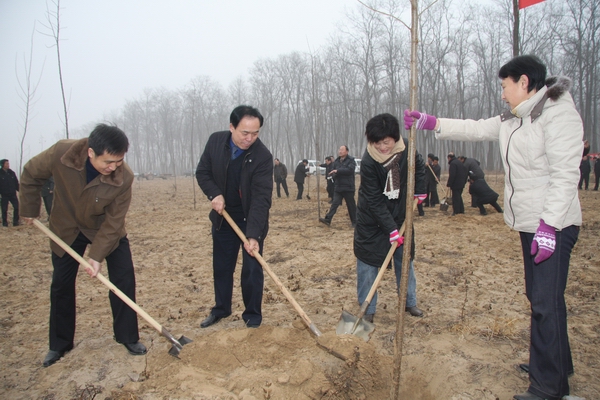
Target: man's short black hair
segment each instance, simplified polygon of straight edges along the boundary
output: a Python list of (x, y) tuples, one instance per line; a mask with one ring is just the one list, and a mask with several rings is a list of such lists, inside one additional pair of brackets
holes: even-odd
[(307, 159), (303, 159), (302, 162), (303, 163), (304, 163), (308, 164), (308, 160)]
[(498, 73), (498, 77), (501, 79), (505, 79), (509, 77), (515, 82), (518, 82), (522, 75), (526, 75), (529, 79), (529, 83), (527, 91), (530, 92), (533, 90), (539, 90), (545, 86), (547, 70), (546, 67), (538, 57), (531, 55), (523, 55), (515, 57), (501, 67)]
[(258, 118), (260, 123), (261, 128), (263, 124), (263, 117), (259, 110), (251, 106), (245, 105), (240, 105), (233, 110), (230, 115), (230, 123), (236, 128), (241, 120), (246, 116)]
[(129, 142), (127, 136), (121, 129), (114, 125), (98, 124), (90, 134), (88, 138), (88, 145), (94, 152), (96, 156), (100, 156), (106, 153), (114, 155), (124, 155), (128, 150)]
[(388, 113), (384, 113), (375, 116), (368, 121), (366, 126), (365, 135), (369, 143), (376, 143), (390, 136), (396, 143), (400, 138), (400, 134), (399, 123), (396, 117)]
[(6, 159), (3, 159), (1, 160), (0, 161), (0, 168), (3, 168), (5, 163), (10, 160)]

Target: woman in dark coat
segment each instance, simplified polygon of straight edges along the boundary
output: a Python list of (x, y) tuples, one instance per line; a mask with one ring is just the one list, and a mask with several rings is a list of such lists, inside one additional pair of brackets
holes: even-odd
[[(400, 285), (403, 247), (403, 238), (398, 232), (405, 219), (408, 168), (406, 144), (400, 137), (398, 120), (390, 114), (381, 114), (371, 118), (366, 127), (367, 148), (362, 158), (361, 167), (361, 182), (359, 190), (357, 212), (357, 224), (354, 236), (354, 252), (357, 259), (357, 283), (358, 301), (361, 305), (365, 300), (378, 272), (384, 261), (392, 243), (397, 242), (398, 246), (394, 254), (394, 263), (397, 287)], [(408, 277), (408, 289), (405, 309), (413, 316), (422, 316), (423, 312), (417, 307), (416, 284), (413, 262), (411, 258)], [(417, 152), (415, 170), (415, 195), (421, 203), (426, 197), (426, 187), (425, 166), (422, 158)], [(365, 319), (372, 322), (376, 309), (377, 294), (375, 294), (365, 314)], [(414, 257), (414, 240), (411, 244)]]

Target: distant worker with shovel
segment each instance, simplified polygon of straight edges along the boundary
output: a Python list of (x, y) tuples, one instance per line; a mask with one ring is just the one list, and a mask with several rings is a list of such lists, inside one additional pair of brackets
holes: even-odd
[[(397, 242), (397, 247), (393, 255), (397, 286), (399, 290), (400, 284), (404, 238), (398, 231), (405, 221), (408, 166), (406, 144), (400, 136), (399, 122), (395, 116), (386, 113), (375, 116), (366, 125), (367, 148), (362, 158), (360, 175), (361, 177), (356, 218), (357, 223), (354, 236), (354, 252), (357, 259), (357, 288), (359, 304), (363, 304), (378, 274), (378, 268), (387, 268), (383, 263), (392, 243)], [(427, 186), (424, 160), (417, 152), (415, 164), (415, 202), (422, 202), (426, 197)], [(424, 314), (417, 306), (416, 283), (413, 262), (411, 258), (408, 279), (408, 289), (405, 310), (413, 316), (420, 317)], [(377, 294), (375, 294), (366, 311), (364, 319), (372, 323), (376, 308)], [(414, 258), (414, 241), (410, 255)]]
[[(125, 228), (125, 219), (131, 200), (134, 175), (124, 160), (129, 144), (128, 139), (123, 131), (115, 126), (98, 124), (87, 138), (76, 140), (62, 140), (31, 159), (24, 167), (21, 178), (21, 215), (29, 225), (39, 216), (41, 204), (40, 193), (44, 184), (51, 176), (55, 179), (53, 206), (49, 224), (50, 230), (82, 256), (89, 244), (89, 263), (93, 270), (86, 270), (91, 277), (97, 276), (101, 268), (101, 263), (105, 258), (111, 282), (135, 302), (135, 276), (131, 252)], [(53, 270), (50, 298), (49, 351), (43, 362), (44, 368), (52, 365), (74, 347), (76, 311), (76, 297), (75, 286), (79, 263), (59, 245), (51, 242)], [(148, 349), (139, 341), (137, 313), (111, 291), (109, 297), (113, 315), (113, 327), (115, 340), (124, 345), (131, 355), (145, 355)]]
[(196, 170), (196, 178), (200, 187), (212, 204), (212, 210), (209, 215), (212, 224), (213, 252), (213, 269), (215, 304), (207, 318), (200, 323), (201, 328), (207, 328), (232, 314), (232, 298), (234, 274), (239, 250), (243, 242), (222, 215), (225, 209), (247, 238), (242, 255), (241, 287), (243, 300), (245, 307), (242, 318), (248, 328), (258, 328), (262, 322), (262, 301), (264, 281), (263, 270), (259, 261), (252, 255), (255, 250), (262, 255), (263, 243), (269, 228), (268, 221), (272, 198), (273, 184), (273, 158), (270, 152), (258, 137), (263, 123), (263, 117), (257, 109), (249, 106), (242, 105), (235, 108), (231, 113), (229, 130), (216, 132), (209, 137)]

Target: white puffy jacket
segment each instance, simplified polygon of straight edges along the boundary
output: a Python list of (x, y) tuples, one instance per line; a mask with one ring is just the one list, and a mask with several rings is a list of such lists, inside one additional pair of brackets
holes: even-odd
[(524, 232), (535, 233), (542, 218), (547, 224), (559, 230), (572, 225), (581, 226), (582, 218), (577, 186), (580, 176), (579, 166), (583, 151), (583, 124), (572, 98), (568, 91), (572, 82), (566, 77), (554, 77), (547, 80), (546, 85), (533, 96), (520, 104), (513, 110), (489, 119), (475, 120), (440, 119), (440, 132), (436, 134), (436, 138), (464, 141), (481, 141), (498, 140), (506, 175), (504, 197), (504, 218), (507, 225), (513, 229)]

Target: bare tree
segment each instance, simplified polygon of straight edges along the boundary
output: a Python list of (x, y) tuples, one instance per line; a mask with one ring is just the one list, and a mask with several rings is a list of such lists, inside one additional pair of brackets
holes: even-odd
[(15, 70), (19, 87), (19, 90), (18, 94), (23, 103), (23, 129), (20, 144), (20, 155), (18, 172), (22, 170), (24, 145), (30, 119), (32, 118), (31, 113), (35, 100), (36, 93), (43, 71), (43, 65), (40, 74), (35, 84), (32, 80), (33, 50), (35, 27), (35, 22), (30, 41), (29, 61), (23, 56), (24, 81), (23, 83), (19, 77), (17, 65), (17, 61), (15, 61)]
[(69, 139), (68, 109), (64, 86), (61, 61), (60, 44), (61, 25), (60, 24), (60, 0), (51, 0), (55, 7), (55, 11), (50, 9), (47, 2), (46, 19), (47, 25), (42, 24), (51, 34), (43, 33), (44, 35), (52, 37), (54, 41), (53, 47), (54, 45), (57, 53), (58, 71), (63, 105), (64, 115), (64, 121), (66, 138)]

